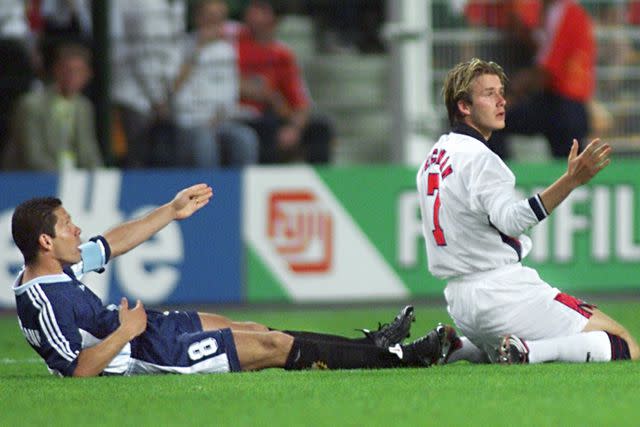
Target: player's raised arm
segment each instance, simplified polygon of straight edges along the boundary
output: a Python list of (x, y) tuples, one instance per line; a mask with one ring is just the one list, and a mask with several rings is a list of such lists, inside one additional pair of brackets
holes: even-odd
[(127, 252), (147, 240), (173, 220), (179, 220), (187, 218), (207, 204), (213, 196), (213, 189), (208, 184), (198, 184), (182, 190), (168, 203), (159, 207), (142, 217), (119, 225), (103, 234), (111, 249), (111, 258), (118, 256)]
[(612, 149), (610, 145), (595, 138), (585, 149), (582, 153), (578, 155), (578, 142), (574, 138), (572, 147), (569, 154), (567, 172), (564, 174), (555, 182), (541, 193), (540, 197), (548, 213), (555, 209), (574, 189), (588, 182), (610, 163), (610, 156)]

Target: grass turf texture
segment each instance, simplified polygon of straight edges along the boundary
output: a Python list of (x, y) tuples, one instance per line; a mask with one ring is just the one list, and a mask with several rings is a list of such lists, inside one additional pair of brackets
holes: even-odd
[[(527, 425), (637, 425), (640, 408), (638, 404), (638, 380), (640, 376), (640, 364), (629, 362), (602, 364), (557, 364), (514, 366), (471, 365), (466, 363), (422, 369), (287, 372), (275, 369), (260, 372), (217, 375), (113, 377), (82, 379), (60, 379), (50, 375), (20, 334), (14, 315), (0, 318), (0, 425), (253, 425), (495, 425), (500, 423)], [(277, 328), (317, 330), (357, 337), (354, 327), (375, 327), (378, 320), (390, 321), (397, 312), (397, 307), (363, 308), (261, 310), (221, 311), (230, 317), (258, 321)], [(628, 327), (635, 336), (640, 336), (639, 303), (611, 302), (599, 305), (602, 309)], [(426, 332), (439, 320), (447, 319), (445, 309), (417, 306), (418, 321), (412, 327), (414, 338)]]

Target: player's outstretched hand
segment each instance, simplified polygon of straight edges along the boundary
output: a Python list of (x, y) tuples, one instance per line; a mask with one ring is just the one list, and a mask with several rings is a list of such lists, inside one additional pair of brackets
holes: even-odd
[(588, 182), (598, 173), (610, 164), (610, 156), (612, 149), (610, 145), (597, 139), (592, 140), (587, 146), (583, 152), (578, 155), (578, 150), (579, 146), (578, 142), (575, 138), (568, 158), (568, 165), (567, 174), (576, 184), (576, 186), (584, 184)]
[(140, 300), (137, 300), (136, 306), (132, 309), (129, 309), (128, 300), (122, 297), (119, 313), (120, 327), (124, 329), (130, 340), (136, 337), (145, 331), (147, 326), (147, 316), (143, 306)]
[(171, 205), (175, 212), (175, 219), (183, 219), (188, 217), (201, 208), (206, 205), (213, 196), (213, 190), (209, 185), (202, 183), (184, 189), (178, 193), (172, 201)]

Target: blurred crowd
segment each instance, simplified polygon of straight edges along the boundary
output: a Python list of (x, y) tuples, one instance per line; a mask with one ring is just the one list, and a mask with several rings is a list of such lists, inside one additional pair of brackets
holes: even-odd
[[(498, 32), (499, 38), (491, 47), (478, 50), (471, 46), (462, 53), (463, 57), (479, 56), (502, 64), (508, 75), (506, 129), (493, 134), (489, 144), (490, 148), (505, 159), (511, 158), (510, 135), (543, 135), (548, 142), (550, 155), (559, 159), (567, 158), (574, 137), (583, 146), (593, 137), (602, 136), (613, 126), (611, 116), (603, 103), (599, 102), (596, 90), (596, 65), (603, 64), (614, 70), (623, 70), (622, 66), (638, 62), (637, 48), (629, 34), (621, 29), (639, 24), (640, 2), (633, 0), (605, 0), (598, 2), (582, 2), (575, 0), (454, 0), (458, 13), (463, 16), (471, 27), (490, 28)], [(607, 37), (607, 45), (598, 49), (596, 31), (607, 31), (616, 36)], [(598, 92), (608, 93), (604, 86), (621, 85), (622, 74), (619, 79), (607, 79)]]
[[(54, 171), (64, 167), (94, 168), (104, 166), (131, 168), (164, 167), (214, 167), (297, 162), (330, 164), (336, 132), (327, 115), (314, 106), (295, 52), (275, 37), (282, 13), (301, 13), (313, 18), (317, 52), (366, 54), (386, 51), (380, 36), (387, 5), (384, 0), (116, 0), (106, 1), (109, 26), (109, 94), (102, 93), (93, 83), (97, 60), (106, 54), (94, 39), (92, 0), (0, 0), (0, 168), (10, 169)], [(510, 158), (509, 139), (513, 134), (545, 135), (553, 157), (565, 157), (574, 137), (582, 143), (611, 124), (605, 108), (594, 98), (596, 62), (617, 65), (638, 61), (637, 46), (619, 31), (613, 49), (596, 50), (595, 25), (603, 29), (640, 24), (640, 0), (604, 2), (595, 14), (576, 0), (452, 0), (446, 7), (461, 17), (468, 28), (491, 29), (500, 33), (500, 40), (488, 47), (471, 43), (458, 49), (459, 61), (476, 56), (501, 63), (509, 75), (507, 129), (495, 133), (488, 145), (504, 159)], [(96, 104), (107, 95), (109, 102), (108, 118), (96, 116)], [(109, 124), (109, 141), (98, 138), (96, 128), (103, 122)], [(608, 80), (612, 92), (616, 90), (616, 79)]]
[[(209, 167), (298, 162), (325, 164), (330, 162), (334, 131), (329, 119), (315, 110), (294, 52), (275, 37), (283, 4), (265, 0), (234, 1), (216, 0), (112, 0), (108, 2), (110, 50), (110, 141), (100, 144), (96, 135), (95, 100), (98, 95), (91, 82), (97, 51), (92, 35), (92, 4), (90, 0), (2, 0), (0, 10), (0, 84), (2, 88), (0, 103), (0, 150), (3, 169), (55, 171), (63, 167), (93, 168), (109, 165), (131, 168), (162, 167)], [(230, 19), (230, 4), (238, 19)]]

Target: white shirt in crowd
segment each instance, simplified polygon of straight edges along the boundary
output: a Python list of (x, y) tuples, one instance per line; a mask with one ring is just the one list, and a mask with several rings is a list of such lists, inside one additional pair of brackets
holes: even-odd
[(166, 102), (170, 88), (177, 74), (181, 56), (180, 47), (186, 33), (186, 6), (184, 1), (150, 0), (111, 0), (112, 62), (113, 66), (112, 75), (113, 100), (143, 114), (150, 113), (152, 104)]
[(179, 90), (173, 96), (173, 108), (174, 116), (178, 125), (186, 127), (203, 126), (209, 125), (214, 118), (224, 119), (234, 115), (239, 101), (239, 74), (236, 51), (233, 45), (227, 41), (222, 39), (210, 42), (196, 51), (196, 43), (195, 34), (188, 38), (183, 46), (184, 61), (193, 61), (191, 71), (187, 79)]
[(0, 0), (0, 37), (5, 38), (13, 38), (24, 39), (28, 36), (29, 32), (25, 11), (25, 5), (23, 0)]

